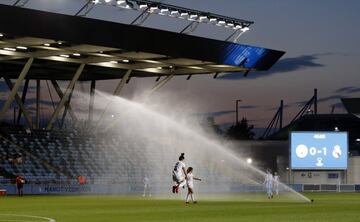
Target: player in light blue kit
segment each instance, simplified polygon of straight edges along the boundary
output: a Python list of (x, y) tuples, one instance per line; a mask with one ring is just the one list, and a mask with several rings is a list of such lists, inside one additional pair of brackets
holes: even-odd
[(274, 198), (273, 197), (273, 176), (268, 168), (266, 175), (265, 174), (265, 178), (264, 183), (266, 188), (268, 199)]

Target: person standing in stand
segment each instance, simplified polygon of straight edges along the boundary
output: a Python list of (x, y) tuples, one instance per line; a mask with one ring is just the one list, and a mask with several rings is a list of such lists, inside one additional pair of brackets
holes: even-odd
[(23, 187), (25, 183), (25, 179), (20, 175), (19, 174), (16, 178), (16, 184), (19, 198), (20, 197), (24, 196), (23, 195)]

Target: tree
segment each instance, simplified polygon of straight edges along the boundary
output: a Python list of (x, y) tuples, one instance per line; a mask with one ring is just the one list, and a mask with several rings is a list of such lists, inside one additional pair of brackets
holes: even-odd
[(253, 140), (255, 135), (254, 131), (253, 133), (252, 131), (254, 127), (253, 125), (249, 125), (248, 122), (248, 120), (246, 118), (242, 118), (242, 120), (229, 128), (226, 132), (226, 137), (237, 140)]

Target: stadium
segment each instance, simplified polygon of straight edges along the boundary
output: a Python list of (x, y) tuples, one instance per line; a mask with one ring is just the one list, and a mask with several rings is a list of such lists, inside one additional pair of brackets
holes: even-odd
[[(282, 99), (274, 116), (258, 138), (236, 139), (236, 135), (245, 127), (250, 135), (252, 127), (248, 128), (245, 118), (238, 120), (238, 100), (236, 100), (236, 120), (231, 129), (233, 134), (220, 133), (212, 118), (205, 118), (187, 113), (188, 106), (174, 106), (174, 99), (161, 91), (175, 79), (181, 78), (188, 82), (199, 77), (221, 82), (223, 78), (249, 78), (253, 75), (267, 75), (283, 58), (285, 51), (240, 43), (243, 35), (250, 31), (253, 21), (158, 1), (142, 0), (79, 0), (80, 7), (73, 13), (58, 13), (27, 6), (36, 0), (18, 0), (11, 4), (0, 4), (0, 90), (2, 94), (0, 117), (0, 221), (172, 221), (357, 221), (360, 185), (360, 156), (359, 99), (345, 97), (340, 99), (346, 113), (318, 114), (319, 97), (317, 88), (309, 100), (297, 104), (298, 111), (286, 124), (285, 106)], [(125, 14), (129, 11), (137, 16), (128, 23), (90, 17), (91, 11), (98, 9), (109, 11), (113, 9)], [(157, 16), (159, 20), (176, 19), (187, 22), (178, 32), (144, 26), (148, 18)], [(198, 29), (206, 26), (224, 29), (230, 33), (225, 40), (192, 34)], [(145, 90), (133, 89), (133, 98), (123, 97), (124, 93), (131, 83), (140, 79), (147, 81), (152, 86)], [(218, 102), (213, 98), (203, 96), (204, 103)], [(180, 86), (173, 86), (175, 95)]]

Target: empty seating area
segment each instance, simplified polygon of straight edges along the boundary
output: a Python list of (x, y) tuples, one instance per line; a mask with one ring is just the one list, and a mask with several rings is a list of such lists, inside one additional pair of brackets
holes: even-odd
[[(85, 176), (87, 179), (87, 183), (98, 184), (120, 183), (132, 181), (141, 181), (143, 176), (148, 173), (146, 163), (147, 159), (143, 152), (144, 144), (131, 144), (119, 135), (115, 135), (104, 137), (104, 135), (95, 135), (90, 132), (85, 132), (57, 130), (48, 131), (44, 130), (26, 130), (18, 128), (7, 128), (1, 129), (1, 133), (4, 138), (0, 138), (0, 175), (2, 175), (0, 182), (7, 181), (17, 175), (23, 175), (28, 183), (39, 183), (43, 184), (47, 183), (68, 184), (77, 183), (78, 176)], [(20, 162), (13, 161), (13, 156), (21, 156)]]

